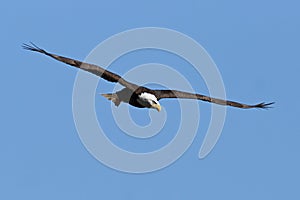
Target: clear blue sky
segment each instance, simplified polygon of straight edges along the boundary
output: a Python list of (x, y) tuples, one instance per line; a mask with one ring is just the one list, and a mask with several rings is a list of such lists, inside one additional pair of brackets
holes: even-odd
[[(1, 32), (1, 67), (2, 71), (0, 81), (1, 98), (0, 155), (0, 199), (180, 199), (299, 199), (300, 161), (300, 134), (299, 121), (300, 107), (298, 101), (300, 97), (299, 88), (300, 4), (297, 0), (277, 1), (203, 1), (186, 1), (178, 4), (173, 1), (153, 1), (145, 3), (138, 1), (86, 1), (78, 4), (73, 1), (29, 1), (8, 1), (1, 6), (0, 19), (2, 27)], [(182, 157), (170, 166), (155, 172), (144, 174), (133, 174), (116, 171), (102, 164), (89, 153), (81, 142), (73, 120), (72, 107), (72, 93), (77, 71), (43, 56), (23, 51), (20, 46), (24, 42), (32, 41), (48, 50), (81, 60), (85, 58), (92, 49), (102, 41), (115, 34), (129, 29), (150, 26), (170, 28), (190, 36), (206, 49), (217, 65), (222, 76), (229, 99), (252, 103), (263, 101), (276, 101), (275, 108), (265, 111), (228, 108), (225, 125), (220, 139), (211, 153), (203, 160), (198, 160), (198, 152), (208, 125), (210, 114), (210, 104), (200, 103), (201, 122), (194, 142)], [(160, 52), (144, 51), (126, 55), (116, 61), (111, 68), (122, 75), (134, 66), (145, 63), (154, 62), (166, 64), (183, 73), (190, 67), (186, 62)], [(174, 135), (171, 125), (167, 124), (167, 129), (157, 137), (143, 140), (132, 140), (117, 128), (112, 128), (109, 138), (119, 145), (130, 150), (143, 151), (154, 150), (171, 140)], [(207, 90), (202, 80), (189, 74), (185, 74), (198, 92), (207, 94)], [(97, 110), (110, 109), (110, 103), (100, 96), (95, 98)], [(162, 105), (169, 108), (169, 120), (176, 120), (177, 107), (169, 107), (170, 102), (164, 101)], [(138, 111), (131, 109), (133, 117), (140, 124), (146, 123), (135, 116), (148, 116), (148, 111)], [(106, 82), (97, 89), (98, 94), (111, 91), (114, 85)], [(104, 116), (102, 123), (111, 124), (111, 119)], [(98, 118), (104, 114), (97, 112)]]

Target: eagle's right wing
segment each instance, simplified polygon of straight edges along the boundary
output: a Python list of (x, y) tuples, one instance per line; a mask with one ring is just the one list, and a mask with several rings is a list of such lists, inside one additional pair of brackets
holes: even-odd
[(173, 90), (153, 90), (154, 93), (158, 100), (165, 98), (176, 98), (193, 99), (205, 101), (221, 105), (231, 106), (239, 108), (247, 109), (248, 108), (270, 108), (270, 105), (274, 104), (274, 102), (268, 103), (262, 103), (251, 105), (241, 103), (232, 101), (215, 98), (207, 96), (200, 94), (195, 94), (181, 91)]
[(24, 44), (23, 43), (23, 48), (27, 50), (38, 52), (44, 54), (53, 58), (59, 61), (83, 70), (87, 71), (100, 77), (108, 81), (113, 82), (117, 82), (124, 86), (124, 87), (128, 88), (133, 91), (140, 87), (139, 86), (135, 84), (129, 82), (124, 79), (120, 76), (116, 74), (106, 70), (96, 65), (82, 62), (80, 61), (65, 57), (50, 53), (38, 47), (32, 43), (30, 44), (32, 45)]

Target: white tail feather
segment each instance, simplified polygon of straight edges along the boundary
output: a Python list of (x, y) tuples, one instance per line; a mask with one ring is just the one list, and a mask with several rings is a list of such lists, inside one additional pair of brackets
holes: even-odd
[(117, 95), (115, 94), (100, 94), (103, 96), (109, 100), (110, 100), (117, 106), (119, 106), (120, 102), (121, 103)]

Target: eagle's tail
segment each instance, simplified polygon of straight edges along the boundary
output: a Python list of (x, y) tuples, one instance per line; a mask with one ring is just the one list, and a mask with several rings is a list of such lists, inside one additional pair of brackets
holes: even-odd
[(110, 100), (116, 105), (114, 106), (119, 106), (119, 105), (121, 102), (117, 95), (118, 94), (112, 93), (114, 94), (100, 94), (109, 100)]

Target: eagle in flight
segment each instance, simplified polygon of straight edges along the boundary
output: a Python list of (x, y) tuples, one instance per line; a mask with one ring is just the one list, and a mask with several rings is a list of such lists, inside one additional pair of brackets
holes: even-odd
[(122, 102), (127, 103), (135, 107), (142, 108), (153, 108), (160, 112), (161, 106), (159, 100), (166, 98), (174, 98), (193, 99), (205, 101), (221, 105), (227, 106), (231, 106), (244, 109), (255, 108), (269, 108), (275, 102), (267, 103), (262, 102), (258, 104), (252, 105), (245, 104), (237, 102), (220, 99), (207, 96), (200, 94), (196, 94), (175, 90), (153, 90), (149, 88), (137, 85), (133, 83), (127, 81), (120, 76), (116, 74), (106, 70), (101, 67), (96, 65), (83, 62), (69, 58), (50, 53), (38, 47), (34, 44), (30, 42), (30, 45), (26, 44), (22, 46), (24, 49), (32, 51), (41, 53), (53, 58), (59, 61), (83, 70), (87, 71), (108, 81), (118, 83), (125, 87), (116, 93), (103, 94), (101, 95), (105, 97), (110, 100), (117, 106)]

